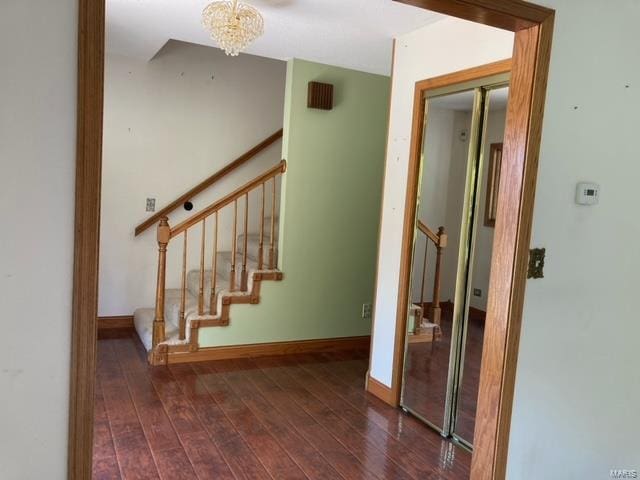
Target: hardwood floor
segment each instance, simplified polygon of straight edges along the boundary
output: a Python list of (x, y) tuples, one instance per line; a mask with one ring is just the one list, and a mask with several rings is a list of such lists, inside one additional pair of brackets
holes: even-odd
[(363, 390), (368, 354), (363, 351), (345, 353), (315, 354), (208, 362), (161, 367), (148, 367), (142, 346), (132, 332), (110, 333), (99, 338), (94, 445), (94, 479), (310, 479), (468, 479), (471, 456), (423, 425), (416, 419), (386, 405)]

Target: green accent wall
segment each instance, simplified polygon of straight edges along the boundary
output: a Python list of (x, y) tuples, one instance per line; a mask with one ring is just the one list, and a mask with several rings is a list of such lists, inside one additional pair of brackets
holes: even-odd
[[(361, 317), (362, 305), (373, 300), (390, 87), (389, 77), (294, 59), (288, 62), (285, 100), (283, 154), (289, 165), (283, 180), (280, 220), (279, 268), (285, 273), (283, 282), (263, 282), (260, 305), (232, 305), (230, 327), (204, 329), (200, 332), (201, 346), (211, 346), (369, 335), (372, 321)], [(334, 109), (329, 111), (307, 109), (307, 85), (311, 80), (334, 84)]]

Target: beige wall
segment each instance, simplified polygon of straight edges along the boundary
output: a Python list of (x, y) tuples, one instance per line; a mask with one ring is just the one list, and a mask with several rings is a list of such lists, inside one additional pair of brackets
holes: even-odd
[(0, 215), (2, 222), (0, 241), (0, 302), (3, 345), (0, 351), (0, 476), (3, 480), (64, 479), (66, 474), (74, 209), (77, 5), (75, 0), (44, 1), (3, 0), (0, 4)]
[[(282, 127), (286, 68), (285, 62), (248, 55), (229, 57), (217, 49), (180, 42), (170, 41), (152, 61), (146, 62), (108, 54), (106, 63), (100, 268), (99, 315), (131, 315), (136, 308), (154, 306), (157, 251), (155, 227), (137, 237), (133, 236), (134, 227), (150, 215), (145, 210), (147, 197), (156, 198), (157, 209), (162, 207)], [(279, 140), (251, 161), (193, 200), (194, 210), (188, 212), (180, 208), (170, 215), (170, 224), (174, 225), (276, 164), (281, 159), (282, 147)], [(180, 284), (181, 244), (180, 240), (170, 243), (168, 250), (167, 287), (176, 289)], [(220, 216), (220, 249), (230, 249), (232, 210), (228, 208)], [(188, 261), (191, 268), (199, 266), (199, 227), (190, 236)], [(252, 198), (250, 213), (252, 231), (257, 231), (258, 201)]]

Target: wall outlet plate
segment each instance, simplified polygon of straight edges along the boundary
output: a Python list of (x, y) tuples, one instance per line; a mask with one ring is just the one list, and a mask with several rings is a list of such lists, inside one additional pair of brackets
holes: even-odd
[(146, 201), (146, 212), (155, 212), (155, 207), (156, 199), (154, 198), (147, 198)]
[(482, 295), (482, 290), (477, 288), (474, 288), (473, 291), (473, 295), (476, 297), (481, 297)]
[(366, 319), (371, 318), (372, 314), (372, 304), (368, 303), (366, 303), (362, 305), (362, 318)]

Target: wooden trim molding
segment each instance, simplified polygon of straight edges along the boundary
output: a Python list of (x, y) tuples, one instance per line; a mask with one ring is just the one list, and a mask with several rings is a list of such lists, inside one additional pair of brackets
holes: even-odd
[(391, 388), (383, 384), (374, 378), (367, 374), (367, 383), (366, 387), (367, 391), (378, 398), (391, 406), (396, 407), (397, 403), (394, 393)]
[(76, 158), (74, 252), (71, 349), (68, 461), (68, 477), (73, 480), (91, 479), (92, 471), (93, 420), (97, 338), (96, 333), (100, 215), (103, 101), (105, 8), (104, 1), (79, 0), (77, 108), (77, 135)]
[(290, 341), (269, 343), (252, 344), (216, 347), (206, 347), (194, 352), (185, 351), (176, 353), (168, 357), (168, 364), (240, 358), (265, 356), (339, 351), (350, 350), (365, 350), (369, 348), (370, 342), (370, 336), (347, 337)]
[(122, 316), (110, 316), (98, 317), (98, 322), (97, 326), (98, 330), (127, 329), (134, 328), (134, 319), (133, 315), (126, 315)]
[(507, 114), (496, 222), (485, 330), (477, 416), (474, 438), (477, 446), (473, 453), (472, 476), (474, 480), (505, 479), (510, 428), (527, 271), (543, 116), (554, 19), (552, 14), (541, 25), (516, 32), (514, 50), (514, 63)]
[(198, 194), (210, 187), (218, 181), (244, 164), (278, 140), (283, 137), (283, 130), (281, 129), (276, 132), (230, 163), (225, 166), (203, 181), (154, 214), (135, 228), (135, 236), (139, 235), (150, 227), (157, 224), (162, 217), (166, 216), (173, 211)]
[[(422, 92), (422, 94), (427, 91), (464, 83), (511, 72), (512, 66), (512, 59), (510, 58), (466, 69), (419, 81), (415, 85), (415, 92)], [(418, 100), (422, 102), (422, 96)]]
[(553, 15), (554, 11), (538, 5), (521, 0), (394, 0), (399, 2), (427, 9), (436, 12), (482, 24), (516, 32), (523, 29), (534, 27), (544, 22), (549, 16)]

